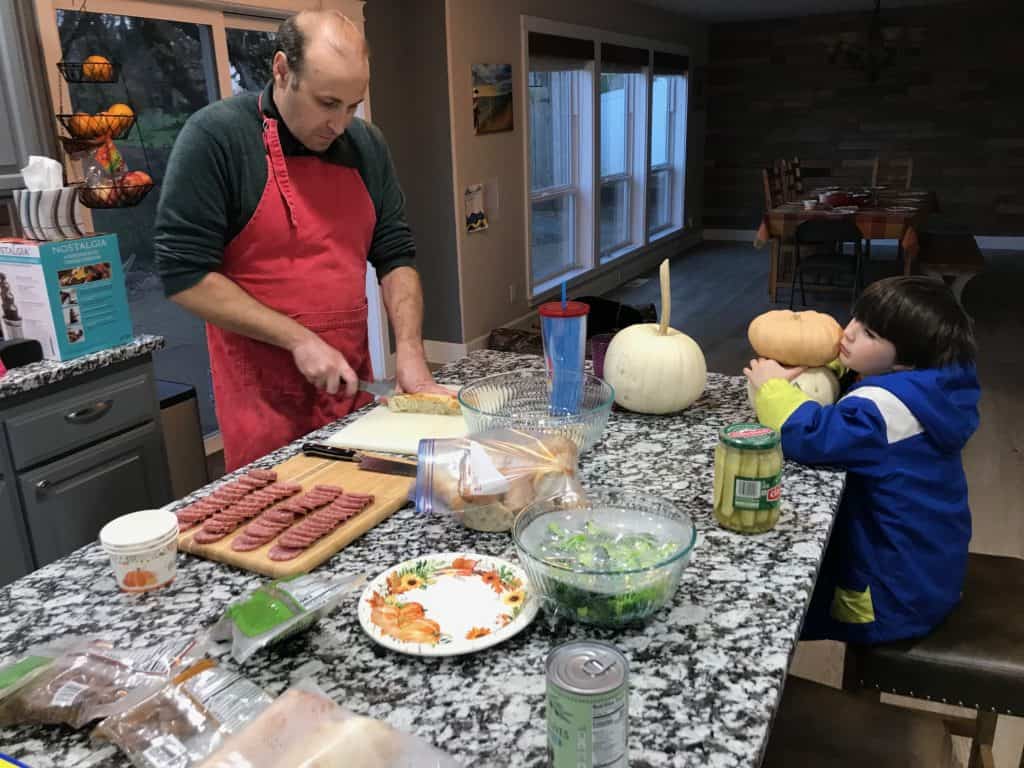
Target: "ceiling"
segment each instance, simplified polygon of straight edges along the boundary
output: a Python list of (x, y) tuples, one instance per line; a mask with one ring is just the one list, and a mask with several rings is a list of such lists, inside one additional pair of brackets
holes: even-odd
[[(873, 10), (874, 0), (633, 0), (644, 4), (654, 6), (709, 22), (734, 21), (771, 18), (782, 18), (846, 12), (869, 12)], [(882, 0), (882, 10), (898, 7), (943, 4), (950, 0)]]

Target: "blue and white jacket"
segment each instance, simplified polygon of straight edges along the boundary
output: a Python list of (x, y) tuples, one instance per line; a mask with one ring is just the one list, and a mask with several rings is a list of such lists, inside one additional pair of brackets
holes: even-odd
[(841, 466), (847, 470), (847, 480), (833, 532), (804, 627), (803, 639), (832, 639), (856, 643), (879, 643), (924, 635), (937, 626), (959, 601), (971, 533), (971, 519), (961, 451), (978, 426), (979, 385), (974, 367), (955, 367), (901, 371), (864, 378), (834, 405), (825, 407), (808, 400), (785, 380), (771, 380), (760, 388), (756, 402), (760, 421), (780, 430), (785, 457), (804, 463)]

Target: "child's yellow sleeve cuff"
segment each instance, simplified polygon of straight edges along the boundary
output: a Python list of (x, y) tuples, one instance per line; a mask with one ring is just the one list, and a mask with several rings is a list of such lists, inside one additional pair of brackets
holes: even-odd
[(841, 363), (838, 358), (827, 364), (827, 367), (835, 374), (838, 379), (841, 379), (847, 373), (849, 369)]
[(758, 389), (755, 398), (755, 408), (759, 423), (778, 431), (795, 410), (811, 398), (791, 383), (783, 379), (770, 379)]

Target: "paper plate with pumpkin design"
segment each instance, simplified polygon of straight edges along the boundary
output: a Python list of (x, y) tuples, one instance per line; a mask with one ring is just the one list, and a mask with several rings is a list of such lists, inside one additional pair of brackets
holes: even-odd
[(403, 562), (390, 568), (371, 581), (360, 598), (358, 616), (364, 631), (379, 644), (396, 651), (419, 656), (450, 656), (475, 652), (502, 642), (525, 628), (537, 615), (539, 603), (522, 568), (508, 560), (477, 554), (461, 552), (433, 554)]

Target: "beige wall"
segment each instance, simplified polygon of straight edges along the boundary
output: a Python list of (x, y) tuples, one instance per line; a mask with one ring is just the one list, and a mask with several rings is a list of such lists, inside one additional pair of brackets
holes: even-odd
[[(692, 61), (698, 65), (706, 62), (707, 26), (665, 12), (619, 0), (447, 0), (448, 54), (453, 163), (464, 340), (470, 344), (494, 328), (511, 323), (530, 313), (526, 275), (525, 192), (527, 180), (523, 156), (523, 128), (527, 115), (521, 99), (521, 14), (587, 27), (602, 29), (690, 47)], [(513, 71), (515, 131), (476, 136), (472, 126), (471, 67), (473, 63), (511, 63)], [(499, 209), (488, 211), (490, 229), (467, 236), (463, 223), (462, 191), (468, 184), (496, 182), (498, 187)], [(687, 201), (686, 217), (699, 222), (702, 178), (703, 118), (690, 114), (688, 138)], [(620, 279), (629, 279), (631, 270), (649, 264), (661, 254), (652, 254), (604, 275), (605, 291)], [(659, 244), (661, 252), (680, 250), (689, 237)], [(509, 301), (509, 285), (515, 285), (517, 300)]]

